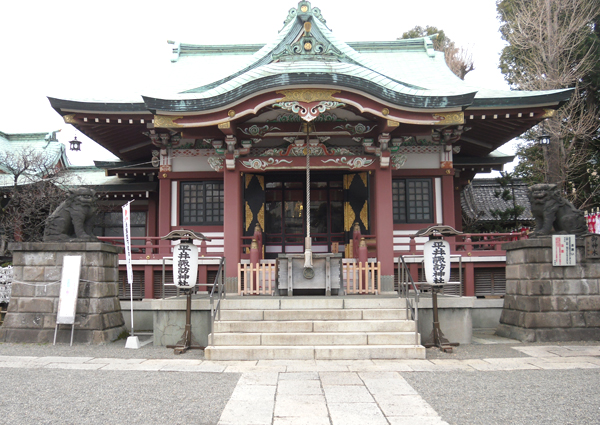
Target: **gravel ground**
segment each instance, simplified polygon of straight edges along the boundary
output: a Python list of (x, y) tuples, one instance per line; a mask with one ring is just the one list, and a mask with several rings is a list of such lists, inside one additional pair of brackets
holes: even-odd
[(588, 370), (535, 370), (488, 372), (448, 372), (433, 375), (429, 372), (401, 373), (408, 382), (438, 413), (442, 418), (450, 424), (468, 425), (473, 424), (495, 425), (580, 424), (600, 424), (600, 371)]
[(216, 424), (239, 379), (240, 374), (160, 372), (53, 370), (37, 369), (2, 369), (2, 380), (5, 389), (0, 400), (0, 409), (3, 423), (24, 425), (55, 424), (83, 424), (88, 425), (103, 424)]

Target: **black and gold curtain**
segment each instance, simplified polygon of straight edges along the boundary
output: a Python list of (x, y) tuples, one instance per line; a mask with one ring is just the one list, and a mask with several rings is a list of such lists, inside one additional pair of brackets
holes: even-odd
[(344, 191), (344, 229), (347, 241), (352, 239), (353, 227), (355, 221), (359, 223), (362, 234), (369, 234), (370, 225), (369, 220), (369, 207), (368, 203), (369, 197), (369, 177), (367, 171), (362, 173), (348, 174), (344, 175), (343, 183)]
[(262, 230), (264, 231), (265, 195), (265, 180), (263, 175), (251, 174), (244, 174), (244, 223), (243, 236), (252, 236), (255, 230), (256, 224), (260, 224)]

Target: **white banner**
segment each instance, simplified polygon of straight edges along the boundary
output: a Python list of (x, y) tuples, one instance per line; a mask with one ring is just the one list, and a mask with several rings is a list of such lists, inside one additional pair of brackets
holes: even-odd
[(132, 285), (133, 281), (133, 275), (131, 259), (131, 246), (130, 223), (130, 203), (134, 201), (131, 201), (126, 204), (122, 206), (123, 214), (123, 230), (125, 250), (127, 277), (129, 285)]

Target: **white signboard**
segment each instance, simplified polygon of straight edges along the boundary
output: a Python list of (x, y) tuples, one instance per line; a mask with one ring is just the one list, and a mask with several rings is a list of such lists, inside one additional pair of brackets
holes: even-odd
[(450, 281), (451, 262), (450, 264), (450, 246), (448, 242), (440, 239), (430, 240), (424, 244), (424, 255), (425, 275), (427, 283), (434, 285), (441, 285)]
[(552, 235), (552, 248), (553, 266), (576, 266), (576, 240), (575, 235)]
[(79, 283), (81, 263), (81, 256), (64, 256), (63, 261), (62, 274), (57, 317), (56, 324), (69, 324), (73, 325), (75, 320)]
[(180, 243), (174, 247), (173, 256), (173, 280), (174, 284), (182, 288), (191, 288), (196, 286), (198, 266), (198, 247), (193, 244), (187, 243)]

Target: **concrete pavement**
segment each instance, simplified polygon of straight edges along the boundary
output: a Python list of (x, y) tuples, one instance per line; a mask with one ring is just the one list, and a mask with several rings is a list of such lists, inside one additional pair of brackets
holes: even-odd
[[(358, 361), (280, 360), (215, 362), (203, 360), (201, 351), (192, 351), (175, 357), (169, 349), (147, 345), (138, 350), (126, 350), (118, 343), (103, 347), (0, 344), (0, 373), (6, 388), (17, 388), (26, 395), (47, 378), (46, 386), (61, 389), (67, 378), (84, 383), (119, 381), (126, 378), (136, 381), (132, 390), (138, 397), (136, 411), (144, 423), (164, 423), (161, 412), (168, 412), (172, 423), (183, 423), (191, 416), (193, 423), (229, 425), (282, 425), (305, 424), (315, 425), (388, 424), (505, 423), (507, 416), (516, 420), (520, 412), (510, 413), (510, 406), (499, 406), (497, 401), (504, 389), (512, 386), (511, 403), (529, 399), (527, 406), (536, 406), (536, 394), (520, 393), (528, 382), (540, 382), (541, 389), (550, 389), (557, 383), (557, 394), (549, 390), (548, 397), (567, 397), (567, 402), (581, 417), (573, 413), (565, 419), (553, 410), (552, 403), (535, 409), (526, 423), (600, 423), (600, 345), (592, 343), (528, 344), (498, 338), (482, 332), (475, 337), (476, 343), (458, 347), (452, 355), (428, 348), (426, 360), (364, 360)], [(137, 393), (154, 381), (176, 399), (187, 383), (196, 382), (186, 390), (190, 405), (179, 405), (145, 390), (143, 397)], [(65, 422), (48, 415), (30, 421), (20, 417), (19, 423), (100, 423), (106, 420), (104, 416), (68, 417)], [(11, 407), (9, 396), (0, 398), (0, 411), (14, 421), (20, 414)], [(90, 398), (82, 401), (100, 410), (112, 404)], [(138, 423), (132, 418), (111, 416), (111, 423)], [(152, 408), (163, 407), (151, 416), (144, 414), (143, 403), (150, 403)], [(105, 397), (128, 400), (128, 392), (113, 394), (109, 391)], [(476, 393), (467, 398), (468, 390), (475, 385), (481, 386)], [(502, 388), (495, 388), (491, 383), (506, 380)], [(39, 392), (35, 391), (39, 403), (45, 405)], [(188, 417), (177, 416), (184, 408)], [(194, 391), (194, 386), (202, 386), (203, 391)], [(579, 405), (583, 396), (587, 405)], [(495, 417), (504, 419), (494, 423)], [(52, 406), (52, 397), (46, 404)]]

